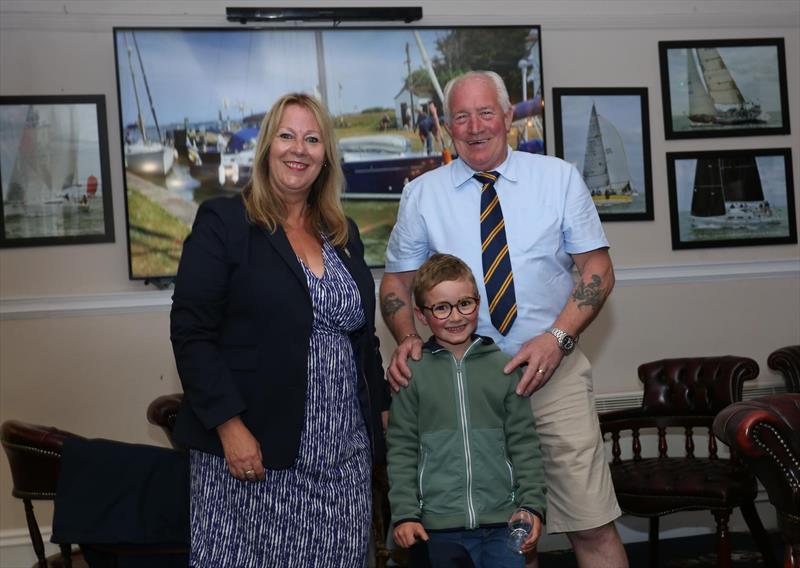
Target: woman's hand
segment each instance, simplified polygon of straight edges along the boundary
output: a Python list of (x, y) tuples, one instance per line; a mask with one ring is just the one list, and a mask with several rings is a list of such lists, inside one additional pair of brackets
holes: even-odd
[(424, 541), (428, 541), (429, 538), (421, 523), (410, 521), (398, 525), (393, 531), (394, 541), (404, 548), (408, 548), (415, 544), (417, 537)]
[(228, 465), (231, 474), (238, 479), (245, 481), (264, 480), (265, 475), (260, 446), (258, 442), (242, 421), (238, 415), (217, 426), (217, 431), (223, 446), (225, 459)]

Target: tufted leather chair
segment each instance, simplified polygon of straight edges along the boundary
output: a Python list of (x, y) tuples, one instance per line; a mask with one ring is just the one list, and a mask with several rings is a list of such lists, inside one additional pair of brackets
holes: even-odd
[(791, 345), (776, 350), (769, 355), (767, 362), (770, 369), (780, 372), (784, 377), (786, 385), (787, 391), (794, 393), (800, 393), (800, 345)]
[(756, 398), (731, 405), (720, 412), (714, 421), (713, 429), (717, 437), (739, 455), (756, 475), (766, 490), (770, 501), (777, 511), (780, 531), (785, 544), (784, 568), (800, 568), (800, 394), (779, 394)]
[(77, 435), (54, 428), (35, 425), (9, 419), (0, 426), (0, 440), (8, 458), (11, 471), (13, 484), (12, 495), (23, 501), (30, 536), (37, 559), (36, 567), (83, 567), (87, 566), (79, 550), (73, 551), (69, 544), (60, 545), (60, 553), (49, 557), (45, 557), (43, 540), (33, 508), (32, 500), (54, 500), (59, 476), (62, 446), (65, 439)]
[[(757, 489), (756, 479), (744, 465), (718, 456), (716, 440), (711, 431), (714, 418), (720, 410), (741, 399), (743, 382), (757, 377), (759, 371), (757, 363), (749, 358), (732, 356), (667, 359), (642, 364), (637, 371), (644, 386), (642, 408), (609, 412), (600, 415), (601, 430), (611, 438), (613, 459), (610, 465), (613, 481), (620, 506), (625, 513), (649, 518), (650, 567), (658, 566), (659, 517), (678, 511), (709, 510), (716, 519), (718, 567), (730, 567), (731, 560), (728, 521), (733, 509), (739, 507), (768, 567), (776, 564), (768, 538), (754, 506)], [(667, 432), (683, 434), (682, 456), (669, 455)], [(643, 438), (644, 433), (656, 435), (656, 457), (642, 456)], [(695, 456), (694, 433), (708, 436), (707, 458)], [(623, 460), (621, 441), (623, 432), (630, 437), (632, 458)]]
[[(388, 478), (385, 465), (376, 464), (373, 468), (372, 488), (373, 504), (373, 515), (372, 532), (375, 545), (375, 568), (385, 568), (390, 557), (400, 562), (400, 565), (405, 565), (405, 551), (388, 549), (386, 545), (386, 537), (390, 518), (388, 496)], [(162, 428), (173, 446), (177, 448), (171, 436), (177, 414), (183, 394), (162, 395), (151, 402), (147, 410), (147, 418), (149, 422)]]

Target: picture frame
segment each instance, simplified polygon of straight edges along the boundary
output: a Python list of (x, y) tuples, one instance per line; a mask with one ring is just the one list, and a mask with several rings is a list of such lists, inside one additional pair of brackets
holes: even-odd
[(637, 221), (654, 219), (649, 121), (648, 89), (639, 87), (621, 88), (553, 88), (554, 123), (556, 155), (576, 166), (587, 184), (602, 221)]
[(780, 38), (666, 41), (659, 42), (659, 54), (665, 135), (665, 139), (679, 139), (790, 134), (790, 126), (784, 39)]
[(250, 181), (254, 160), (254, 146), (264, 115), (278, 97), (289, 92), (305, 92), (319, 98), (331, 115), (344, 179), (342, 202), (345, 213), (358, 224), (368, 266), (375, 269), (385, 265), (385, 253), (405, 184), (456, 155), (444, 125), (443, 90), (449, 79), (468, 70), (495, 69), (506, 83), (513, 112), (508, 144), (516, 150), (545, 154), (545, 125), (540, 25), (477, 25), (399, 26), (214, 28), (114, 27), (114, 41), (126, 219), (129, 277), (133, 280), (169, 280), (175, 276), (184, 240), (203, 200), (238, 193)]
[(114, 242), (114, 234), (111, 183), (108, 156), (108, 136), (104, 95), (68, 95), (38, 96), (0, 96), (0, 184), (3, 190), (0, 205), (0, 247), (26, 247)]
[(672, 243), (673, 250), (704, 248), (785, 244), (798, 243), (791, 157), (791, 148), (766, 149), (675, 152), (666, 154)]

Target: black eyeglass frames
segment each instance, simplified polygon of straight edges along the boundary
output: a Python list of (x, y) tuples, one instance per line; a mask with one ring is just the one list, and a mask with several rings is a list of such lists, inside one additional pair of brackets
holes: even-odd
[(475, 312), (479, 304), (479, 298), (471, 297), (465, 297), (460, 299), (454, 304), (447, 302), (441, 302), (428, 306), (423, 306), (423, 309), (430, 310), (433, 316), (438, 319), (443, 320), (449, 318), (454, 307), (461, 315), (470, 315)]

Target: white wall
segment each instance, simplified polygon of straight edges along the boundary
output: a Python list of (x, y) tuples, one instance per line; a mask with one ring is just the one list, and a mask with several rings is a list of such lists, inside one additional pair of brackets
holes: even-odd
[[(766, 366), (766, 356), (776, 347), (800, 343), (800, 248), (796, 245), (671, 251), (665, 152), (682, 150), (791, 147), (796, 189), (800, 159), (800, 5), (795, 1), (684, 0), (591, 1), (345, 1), (318, 3), (357, 6), (388, 5), (423, 5), (426, 24), (542, 24), (543, 68), (547, 102), (552, 87), (648, 87), (649, 94), (655, 221), (605, 224), (617, 270), (618, 287), (603, 312), (580, 342), (594, 363), (596, 392), (601, 394), (637, 391), (636, 367), (644, 361), (671, 356), (735, 353), (755, 358), (762, 367), (762, 382), (777, 380)], [(145, 443), (164, 443), (163, 435), (145, 422), (145, 407), (155, 396), (180, 390), (168, 341), (168, 295), (128, 280), (122, 170), (112, 37), (112, 26), (226, 26), (223, 1), (167, 1), (161, 2), (2, 0), (0, 7), (0, 94), (106, 94), (116, 241), (109, 244), (0, 250), (0, 419), (16, 418), (95, 436)], [(777, 37), (785, 38), (792, 135), (781, 136), (675, 141), (665, 141), (662, 121), (657, 42), (661, 40), (738, 38)], [(0, 462), (0, 538), (25, 530), (21, 503), (11, 498), (7, 464)], [(552, 110), (546, 106), (547, 146), (553, 152)], [(385, 326), (378, 324), (387, 355), (391, 344)], [(43, 524), (49, 524), (49, 510), (42, 508)], [(257, 5), (266, 3), (241, 1), (236, 5)]]

